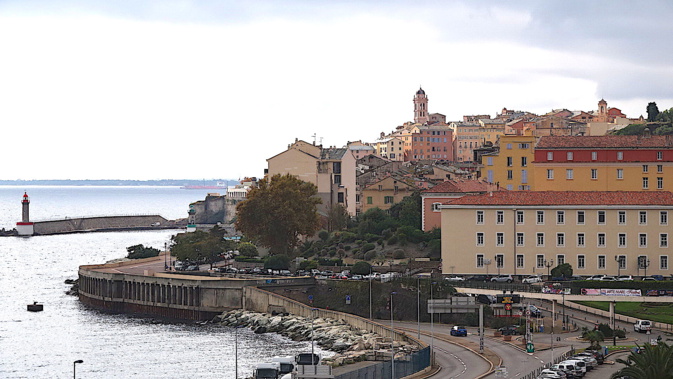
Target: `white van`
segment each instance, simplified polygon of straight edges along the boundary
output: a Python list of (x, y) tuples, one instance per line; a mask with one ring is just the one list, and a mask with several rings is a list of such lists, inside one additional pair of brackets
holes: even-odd
[(587, 371), (586, 363), (584, 361), (578, 360), (570, 359), (562, 362), (559, 364), (571, 364), (575, 366), (576, 372), (578, 368), (581, 372), (581, 376), (582, 376), (586, 375)]
[(634, 325), (634, 331), (639, 332), (647, 332), (651, 330), (652, 326), (652, 325), (651, 321), (647, 320), (637, 320), (635, 324)]
[(567, 373), (571, 374), (575, 377), (579, 377), (583, 375), (582, 370), (573, 364), (569, 362), (562, 362), (560, 363), (552, 366), (552, 369), (559, 369)]

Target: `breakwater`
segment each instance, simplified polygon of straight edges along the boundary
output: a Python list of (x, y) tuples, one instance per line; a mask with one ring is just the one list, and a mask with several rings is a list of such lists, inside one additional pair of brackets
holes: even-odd
[(177, 226), (175, 221), (170, 221), (159, 215), (129, 215), (125, 216), (111, 216), (70, 218), (58, 220), (40, 221), (34, 222), (34, 235), (48, 235), (74, 233), (83, 232), (106, 231), (140, 230), (149, 229), (158, 229), (175, 228)]

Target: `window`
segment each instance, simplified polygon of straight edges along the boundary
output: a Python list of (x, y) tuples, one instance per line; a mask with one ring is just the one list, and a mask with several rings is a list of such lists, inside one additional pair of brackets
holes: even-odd
[(487, 180), (489, 183), (493, 183), (493, 181), (494, 175), (493, 170), (487, 170)]
[(622, 233), (621, 232), (618, 236), (618, 246), (624, 248), (622, 247), (626, 247), (627, 243), (626, 238), (626, 234)]
[(649, 165), (642, 165), (642, 171), (643, 173), (647, 173), (649, 169)]
[(598, 233), (597, 238), (597, 246), (600, 247), (605, 247), (606, 245), (606, 237), (605, 233)]
[(567, 160), (572, 161), (573, 159), (573, 152), (567, 152)]
[(595, 152), (591, 152), (591, 159), (593, 160), (597, 160), (597, 152), (593, 151)]
[(539, 268), (543, 268), (544, 266), (544, 255), (542, 255), (538, 254), (536, 257), (536, 267)]
[(657, 189), (663, 189), (663, 177), (657, 177)]
[(536, 234), (536, 245), (539, 247), (544, 247), (544, 236), (545, 236), (543, 232), (541, 232)]
[(517, 210), (516, 213), (516, 223), (520, 225), (524, 224), (524, 211)]
[(343, 192), (339, 192), (338, 194), (337, 192), (337, 202), (343, 204), (344, 202), (344, 194)]
[(583, 211), (577, 211), (577, 224), (580, 225), (584, 225), (585, 223), (585, 212)]
[(583, 255), (578, 255), (577, 258), (577, 268), (580, 269), (584, 269), (585, 267), (585, 256)]
[(511, 184), (507, 184), (506, 189), (509, 191), (513, 190), (513, 185)]
[(517, 241), (516, 239), (517, 246), (524, 246), (524, 233), (518, 232), (516, 235)]
[(623, 160), (623, 152), (617, 152), (617, 160)]
[(657, 165), (657, 172), (659, 173), (663, 173), (663, 165)]
[(596, 169), (591, 169), (591, 179), (594, 180), (598, 179), (598, 170)]
[(645, 233), (640, 233), (639, 236), (639, 247), (644, 248), (648, 247), (647, 246), (647, 234)]
[(556, 256), (557, 258), (557, 266), (565, 263), (565, 255), (561, 254), (560, 254)]
[(487, 157), (487, 164), (488, 166), (492, 166), (493, 164), (493, 157)]
[(640, 211), (639, 214), (639, 224), (642, 225), (647, 225), (647, 211)]
[(617, 169), (617, 179), (623, 179), (623, 169)]
[(543, 225), (544, 223), (544, 211), (537, 211), (536, 214), (536, 223), (539, 225)]
[(554, 170), (552, 169), (547, 169), (547, 179), (554, 179)]
[(496, 233), (496, 246), (504, 246), (504, 233), (498, 232), (500, 233)]
[(558, 225), (562, 225), (565, 224), (565, 212), (563, 211), (557, 211), (557, 223)]
[(476, 242), (477, 246), (484, 246), (484, 233), (480, 232), (478, 232), (476, 236), (477, 237)]
[(623, 225), (627, 224), (626, 223), (626, 212), (624, 211), (619, 211), (618, 214), (618, 224)]
[(660, 247), (664, 248), (667, 247), (668, 247), (668, 234), (666, 233), (660, 233)]
[(563, 233), (557, 233), (557, 247), (564, 247), (565, 245), (565, 234)]
[(605, 211), (598, 211), (597, 214), (597, 223), (600, 224), (605, 224), (606, 220), (606, 215)]
[(648, 267), (650, 262), (649, 261), (647, 258), (647, 256), (638, 256), (637, 260), (638, 262), (638, 266), (640, 269), (644, 269)]
[(660, 225), (666, 225), (668, 224), (667, 219), (668, 221), (668, 212), (666, 211), (660, 211)]
[(649, 189), (649, 178), (647, 177), (643, 177), (642, 180), (642, 189)]
[(573, 169), (566, 169), (566, 179), (568, 180), (572, 180), (573, 178)]
[(553, 152), (547, 152), (547, 160), (549, 161), (553, 160)]
[(618, 268), (621, 269), (626, 269), (626, 256), (624, 255), (618, 255), (617, 258)]
[(496, 211), (496, 224), (504, 224), (504, 211)]
[(663, 270), (668, 270), (668, 257), (666, 256), (660, 256), (660, 269)]
[(484, 255), (482, 254), (477, 254), (476, 258), (477, 258), (476, 266), (479, 268), (483, 268), (484, 266)]
[(483, 224), (484, 222), (484, 211), (476, 211), (476, 223), (479, 224)]
[(506, 145), (506, 149), (510, 150), (512, 149), (512, 145), (513, 144), (509, 143)]
[(526, 184), (528, 183), (527, 176), (527, 170), (523, 169), (525, 170), (521, 170), (521, 183)]
[(578, 233), (577, 236), (577, 247), (585, 247), (585, 234), (583, 233)]
[(531, 146), (527, 143), (519, 143), (518, 145), (519, 149), (527, 149)]
[(384, 204), (392, 204), (394, 201), (394, 197), (392, 196), (385, 196), (384, 199)]
[(433, 203), (432, 206), (432, 211), (435, 212), (440, 212), (440, 209), (441, 203)]
[(604, 255), (599, 255), (598, 258), (598, 269), (605, 269), (606, 267), (606, 256)]
[(507, 167), (512, 167), (513, 165), (513, 158), (511, 157), (507, 157)]
[(496, 268), (504, 268), (504, 255), (500, 254), (499, 254), (495, 256), (496, 264)]
[(658, 151), (657, 154), (657, 160), (662, 160), (663, 158), (663, 151)]
[(524, 268), (524, 255), (518, 254), (517, 253), (516, 260), (516, 267), (519, 268)]
[(512, 180), (513, 178), (513, 170), (507, 170), (507, 178), (508, 180)]
[(522, 167), (526, 167), (527, 165), (527, 157), (521, 157), (521, 165)]
[(371, 201), (373, 201), (371, 196), (368, 196), (367, 199), (367, 204), (372, 204), (373, 202)]

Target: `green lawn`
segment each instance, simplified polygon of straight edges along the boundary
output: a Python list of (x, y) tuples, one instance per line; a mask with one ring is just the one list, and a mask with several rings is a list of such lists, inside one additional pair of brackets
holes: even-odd
[[(617, 302), (615, 306), (615, 312), (622, 315), (664, 323), (673, 324), (673, 303), (649, 303), (645, 302), (641, 303), (631, 302)], [(610, 302), (586, 301), (577, 302), (577, 303), (586, 306), (608, 311)]]

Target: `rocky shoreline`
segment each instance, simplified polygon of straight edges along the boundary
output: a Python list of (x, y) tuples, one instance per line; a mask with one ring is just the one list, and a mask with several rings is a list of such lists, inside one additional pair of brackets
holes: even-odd
[[(386, 341), (380, 335), (363, 330), (356, 329), (342, 321), (325, 318), (314, 318), (313, 323), (313, 340), (324, 349), (336, 352), (334, 356), (323, 359), (323, 363), (334, 367), (365, 360), (376, 350), (378, 356), (387, 356), (390, 360), (391, 348), (390, 340)], [(296, 341), (311, 341), (311, 319), (287, 314), (273, 314), (259, 313), (241, 310), (235, 310), (222, 314), (212, 322), (218, 322), (226, 326), (243, 326), (248, 327), (256, 333), (277, 333)], [(398, 358), (417, 350), (416, 346), (403, 342), (394, 341), (395, 357)]]

